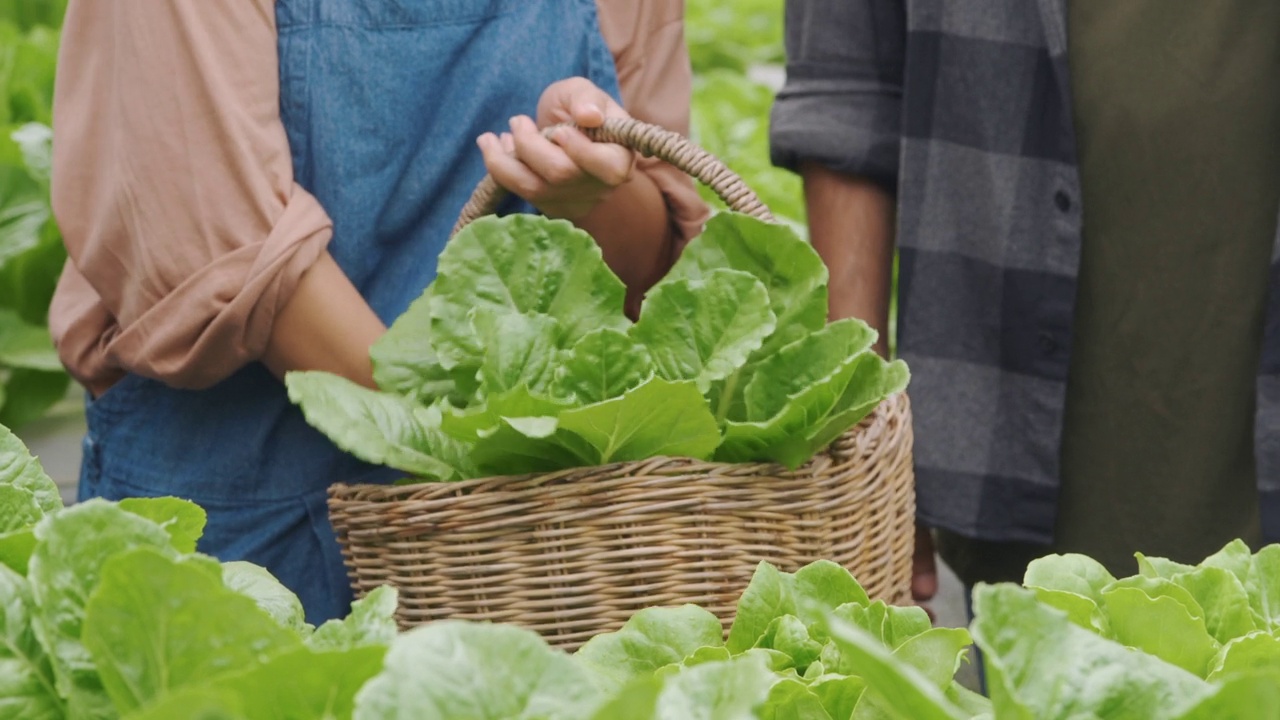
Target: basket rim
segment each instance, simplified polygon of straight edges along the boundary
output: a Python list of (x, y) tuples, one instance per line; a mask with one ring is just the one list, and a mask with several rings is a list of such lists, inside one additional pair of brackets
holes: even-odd
[(400, 479), (412, 482), (396, 484), (337, 482), (326, 488), (330, 504), (350, 502), (371, 503), (388, 503), (422, 499), (442, 493), (463, 494), (481, 488), (488, 490), (516, 488), (522, 489), (573, 481), (576, 475), (597, 474), (623, 475), (626, 468), (646, 468), (651, 470), (654, 466), (665, 466), (676, 469), (689, 466), (734, 468), (737, 475), (788, 478), (810, 476), (817, 465), (841, 464), (833, 458), (831, 448), (843, 439), (855, 436), (878, 424), (887, 424), (892, 412), (909, 412), (909, 398), (903, 390), (887, 397), (859, 423), (804, 464), (792, 470), (777, 462), (754, 462), (738, 463), (670, 456), (658, 456), (642, 460), (624, 461), (592, 466), (582, 466), (547, 472), (492, 476), (455, 481), (416, 479), (405, 476)]

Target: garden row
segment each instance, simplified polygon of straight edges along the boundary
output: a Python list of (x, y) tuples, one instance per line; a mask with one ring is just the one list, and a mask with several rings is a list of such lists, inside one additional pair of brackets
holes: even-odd
[[(933, 628), (923, 610), (871, 601), (845, 569), (820, 560), (789, 574), (762, 563), (741, 598), (727, 639), (718, 618), (694, 606), (644, 609), (616, 632), (598, 636), (570, 655), (519, 626), (447, 620), (397, 632), (394, 588), (381, 588), (356, 603), (347, 618), (311, 627), (297, 598), (262, 568), (243, 562), (220, 563), (195, 551), (206, 517), (197, 505), (171, 498), (88, 502), (63, 509), (56, 488), (14, 435), (0, 428), (0, 717), (22, 720), (89, 718), (244, 720), (331, 718), (494, 719), (808, 719), (932, 718), (1280, 719), (1280, 545), (1253, 554), (1237, 542), (1196, 566), (1140, 557), (1141, 574), (1117, 580), (1085, 556), (1057, 556), (1035, 562), (1023, 587), (1009, 584), (978, 588), (972, 630)], [(952, 678), (974, 642), (983, 650), (991, 700), (962, 689)]]

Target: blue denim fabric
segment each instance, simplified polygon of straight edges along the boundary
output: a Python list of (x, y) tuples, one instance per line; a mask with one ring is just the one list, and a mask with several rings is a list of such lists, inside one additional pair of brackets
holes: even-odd
[[(566, 77), (585, 76), (618, 98), (614, 61), (600, 33), (594, 0), (277, 0), (282, 113), (298, 182), (317, 197), (335, 222), (331, 253), (385, 323), (393, 322), (435, 277), (437, 259), (461, 208), (485, 169), (474, 139), (485, 131), (503, 131), (511, 115), (532, 113), (545, 86)], [(281, 382), (254, 363), (209, 390), (184, 392), (132, 374), (88, 405), (79, 497), (179, 496), (200, 504), (210, 516), (199, 550), (225, 561), (247, 560), (264, 566), (301, 597), (310, 623), (346, 615), (353, 595), (327, 515), (325, 490), (334, 482), (391, 482), (397, 473), (356, 461), (310, 427), (288, 399)], [(509, 203), (504, 212), (533, 210), (524, 203)]]

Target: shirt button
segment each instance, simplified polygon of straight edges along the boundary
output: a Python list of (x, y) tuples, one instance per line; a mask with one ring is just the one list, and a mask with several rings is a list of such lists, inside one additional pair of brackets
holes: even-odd
[(1054, 202), (1058, 210), (1064, 213), (1068, 212), (1072, 206), (1072, 201), (1070, 196), (1066, 191), (1058, 190), (1054, 196)]
[(1056, 351), (1058, 347), (1057, 343), (1051, 335), (1047, 333), (1041, 333), (1037, 339), (1037, 345), (1043, 354), (1049, 355)]

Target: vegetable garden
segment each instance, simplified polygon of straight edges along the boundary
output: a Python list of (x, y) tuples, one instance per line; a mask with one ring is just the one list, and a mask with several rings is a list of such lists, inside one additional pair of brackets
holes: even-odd
[[(55, 485), (13, 432), (65, 396), (68, 387), (44, 326), (49, 298), (65, 255), (49, 208), (50, 96), (62, 3), (11, 0), (0, 4), (0, 313), (0, 686), (0, 720), (492, 719), (683, 720), (1066, 719), (1274, 720), (1280, 717), (1280, 545), (1254, 552), (1238, 541), (1194, 566), (1138, 555), (1139, 574), (1117, 579), (1087, 556), (1050, 556), (1031, 564), (1022, 583), (979, 586), (969, 629), (933, 627), (925, 610), (876, 599), (845, 567), (819, 556), (791, 569), (759, 561), (728, 616), (690, 603), (641, 609), (621, 627), (565, 652), (521, 623), (447, 619), (407, 627), (397, 612), (402, 592), (389, 583), (364, 594), (346, 618), (311, 626), (297, 597), (260, 566), (219, 561), (197, 552), (206, 511), (177, 497), (63, 505)], [(373, 350), (378, 392), (318, 372), (288, 376), (289, 395), (313, 425), (345, 450), (423, 482), (439, 483), (676, 457), (799, 469), (909, 384), (907, 367), (871, 352), (874, 332), (857, 320), (827, 322), (826, 271), (803, 237), (803, 208), (797, 179), (768, 165), (767, 121), (772, 89), (760, 81), (780, 59), (780, 0), (690, 1), (688, 36), (696, 71), (694, 139), (746, 178), (782, 222), (773, 225), (728, 211), (718, 214), (646, 301), (635, 322), (623, 315), (623, 286), (604, 264), (592, 239), (566, 223), (524, 216), (478, 220), (459, 233), (441, 258), (439, 277)], [(958, 668), (981, 661), (990, 692), (981, 696), (955, 682)]]
[[(64, 509), (52, 482), (11, 432), (0, 431), (0, 714), (15, 719), (93, 718), (234, 720), (326, 718), (575, 719), (904, 718), (914, 720), (974, 718), (1263, 719), (1280, 715), (1280, 545), (1253, 554), (1236, 542), (1194, 567), (1141, 557), (1141, 575), (1117, 580), (1085, 556), (1043, 558), (1028, 569), (1025, 585), (979, 586), (972, 629), (933, 628), (924, 610), (872, 601), (845, 569), (820, 559), (789, 574), (763, 562), (742, 594), (727, 638), (718, 617), (694, 605), (641, 610), (616, 632), (598, 635), (572, 654), (553, 649), (539, 635), (515, 625), (441, 620), (398, 633), (395, 589), (383, 587), (358, 600), (347, 618), (309, 627), (297, 598), (260, 568), (243, 562), (222, 563), (193, 552), (205, 521), (200, 507), (172, 498), (85, 502)], [(982, 650), (990, 687), (990, 700), (962, 688), (952, 678), (973, 642)]]

